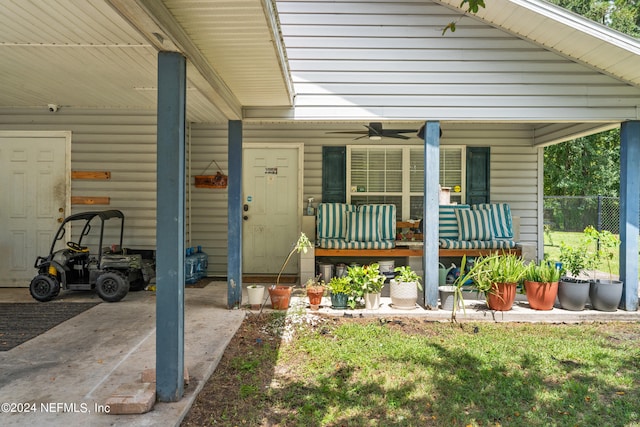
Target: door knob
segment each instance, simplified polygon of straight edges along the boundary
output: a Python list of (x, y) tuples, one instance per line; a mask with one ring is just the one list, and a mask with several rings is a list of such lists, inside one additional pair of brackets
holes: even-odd
[(243, 215), (243, 220), (245, 220), (245, 221), (249, 219), (249, 218), (246, 214), (244, 217)]
[(57, 219), (58, 224), (59, 223), (62, 223), (63, 222), (63, 218), (61, 217)]

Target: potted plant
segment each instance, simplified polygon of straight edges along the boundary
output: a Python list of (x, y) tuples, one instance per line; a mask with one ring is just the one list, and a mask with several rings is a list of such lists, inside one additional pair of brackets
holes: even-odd
[(265, 286), (261, 285), (257, 285), (253, 284), (247, 286), (248, 300), (252, 310), (256, 310), (260, 309), (263, 301), (264, 291)]
[(538, 263), (532, 262), (525, 268), (524, 277), (524, 288), (530, 307), (536, 310), (551, 310), (554, 306), (558, 291), (558, 284), (561, 272), (557, 265), (546, 260), (543, 260)]
[(496, 253), (479, 259), (469, 273), (473, 279), (472, 286), (480, 292), (484, 293), (489, 308), (498, 311), (507, 311), (511, 309), (516, 295), (517, 287), (525, 272), (525, 265), (523, 259), (519, 256), (512, 254), (502, 254)]
[(332, 304), (331, 308), (336, 309), (347, 309), (349, 301), (352, 291), (350, 282), (352, 282), (350, 278), (346, 276), (340, 277), (332, 277), (332, 278), (327, 285), (327, 288), (330, 292), (331, 304)]
[(387, 278), (380, 272), (379, 263), (371, 263), (373, 264), (362, 266), (351, 266), (347, 268), (347, 275), (351, 280), (351, 286), (354, 294), (352, 300), (352, 308), (355, 308), (355, 305), (360, 298), (364, 299), (366, 309), (376, 309), (380, 307), (380, 301), (381, 291)]
[(324, 281), (320, 280), (318, 275), (317, 277), (311, 278), (306, 282), (305, 287), (309, 301), (311, 310), (318, 310), (325, 292), (325, 286)]
[(590, 285), (590, 281), (584, 278), (587, 271), (594, 268), (596, 261), (595, 253), (589, 246), (589, 241), (584, 235), (578, 245), (574, 247), (561, 242), (559, 260), (561, 264), (562, 271), (558, 289), (558, 299), (562, 308), (568, 310), (575, 311), (579, 311), (583, 310), (589, 297)]
[(312, 248), (312, 244), (304, 233), (301, 232), (300, 236), (285, 260), (276, 279), (276, 283), (268, 289), (272, 304), (272, 308), (277, 309), (288, 309), (292, 288), (291, 286), (284, 286), (279, 284), (280, 278), (293, 254), (302, 252), (306, 253), (308, 249)]
[(394, 269), (395, 273), (395, 277), (390, 281), (390, 295), (392, 303), (392, 308), (403, 309), (415, 309), (418, 296), (418, 289), (422, 290), (422, 286), (420, 282), (420, 277), (412, 270), (410, 266), (399, 266)]
[(606, 264), (609, 275), (608, 279), (597, 279), (594, 277), (590, 284), (589, 297), (593, 308), (602, 311), (616, 311), (622, 298), (623, 286), (623, 281), (613, 279), (613, 268), (612, 263), (614, 256), (614, 252), (618, 247), (620, 242), (617, 236), (606, 230), (597, 231), (594, 227), (590, 226), (585, 229), (585, 236), (592, 246), (595, 246), (595, 255), (596, 261), (604, 260)]
[(448, 285), (439, 286), (439, 295), (442, 309), (447, 310), (452, 310), (452, 321), (456, 321), (456, 313), (458, 309), (462, 307), (465, 312), (463, 292), (463, 285), (470, 285), (472, 282), (472, 275), (475, 271), (471, 268), (474, 264), (471, 261), (468, 266), (466, 255), (463, 255), (461, 261), (461, 265), (459, 270), (453, 263), (449, 269), (444, 271), (448, 274), (452, 269), (456, 269), (459, 273), (452, 283)]

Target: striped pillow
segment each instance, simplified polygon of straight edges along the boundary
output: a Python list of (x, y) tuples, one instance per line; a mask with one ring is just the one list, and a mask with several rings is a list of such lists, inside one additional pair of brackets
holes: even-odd
[(439, 239), (450, 239), (457, 240), (459, 236), (458, 222), (455, 211), (462, 209), (465, 210), (471, 209), (469, 205), (439, 205)]
[(347, 212), (347, 235), (346, 240), (353, 242), (369, 242), (380, 241), (380, 223), (379, 216), (372, 211), (363, 212), (360, 211), (356, 212)]
[(342, 239), (346, 238), (347, 222), (347, 212), (355, 211), (356, 207), (353, 205), (341, 203), (321, 203), (318, 205), (317, 226), (318, 238), (333, 239), (337, 238)]
[(380, 224), (380, 240), (395, 240), (396, 222), (396, 206), (392, 204), (380, 204), (378, 205), (361, 205), (359, 208), (359, 212), (366, 214), (371, 213), (379, 218)]
[(509, 204), (503, 203), (496, 203), (492, 204), (481, 204), (475, 205), (471, 208), (478, 210), (486, 210), (490, 211), (492, 218), (492, 233), (495, 238), (512, 239), (513, 237), (513, 228), (512, 217)]
[(480, 210), (461, 209), (455, 211), (458, 222), (459, 233), (458, 240), (491, 240), (493, 237), (491, 223), (491, 215), (490, 211), (484, 209)]

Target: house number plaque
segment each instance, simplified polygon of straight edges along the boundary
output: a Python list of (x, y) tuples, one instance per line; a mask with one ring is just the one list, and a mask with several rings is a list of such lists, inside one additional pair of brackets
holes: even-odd
[(277, 168), (265, 168), (265, 175), (277, 175), (278, 171), (277, 172)]

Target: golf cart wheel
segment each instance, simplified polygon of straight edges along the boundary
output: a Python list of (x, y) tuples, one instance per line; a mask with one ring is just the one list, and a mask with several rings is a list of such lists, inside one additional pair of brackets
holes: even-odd
[(57, 278), (48, 274), (39, 274), (30, 282), (30, 293), (33, 298), (41, 302), (46, 302), (52, 300), (59, 294), (60, 288), (60, 284)]
[(96, 283), (96, 291), (101, 299), (107, 302), (116, 302), (125, 297), (129, 290), (129, 283), (126, 277), (122, 273), (115, 271), (108, 271), (98, 276)]

